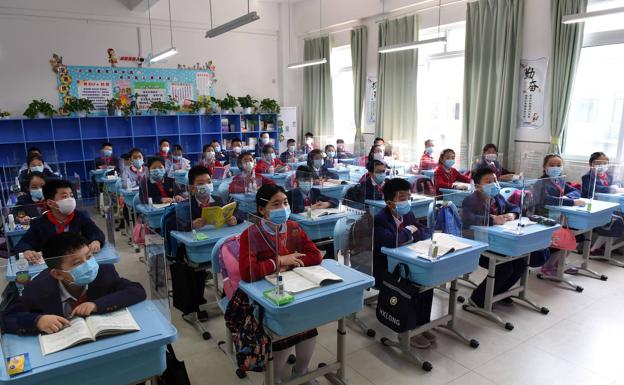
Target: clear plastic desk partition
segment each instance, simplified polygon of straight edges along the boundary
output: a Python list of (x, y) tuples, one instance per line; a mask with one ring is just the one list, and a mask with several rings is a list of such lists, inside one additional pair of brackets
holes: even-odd
[(17, 160), (15, 160), (15, 166), (3, 166), (1, 170), (1, 174), (0, 176), (1, 180), (2, 196), (3, 205), (6, 206), (14, 205), (17, 203), (17, 199), (20, 194), (21, 190), (20, 180), (19, 176), (20, 172), (20, 168), (19, 164)]
[(346, 214), (335, 222), (333, 239), (335, 251), (339, 261), (352, 268), (368, 275), (373, 275), (374, 230), (374, 225), (375, 211), (373, 207), (363, 203), (348, 200), (344, 200), (341, 206)]
[(167, 274), (168, 268), (165, 250), (165, 241), (161, 234), (155, 230), (145, 226), (145, 243), (144, 254), (146, 269), (147, 280), (149, 287), (145, 287), (148, 297), (154, 304), (166, 319), (170, 321), (171, 317), (169, 299), (169, 294), (171, 289)]

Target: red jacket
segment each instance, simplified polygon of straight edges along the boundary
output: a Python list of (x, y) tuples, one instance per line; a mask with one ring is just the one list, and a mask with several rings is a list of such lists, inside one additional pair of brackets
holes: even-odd
[[(245, 193), (245, 187), (246, 183), (249, 183), (249, 179), (241, 173), (233, 177), (233, 178), (229, 186), (229, 193)], [(260, 188), (264, 184), (274, 184), (274, 181), (260, 174), (256, 174), (255, 177), (256, 188)]]
[[(247, 282), (251, 282), (259, 280), (268, 275), (276, 272), (277, 264), (275, 253), (271, 248), (275, 248), (276, 236), (268, 233), (261, 224), (248, 227), (242, 234), (240, 240), (240, 247), (239, 270), (241, 275), (241, 279)], [(306, 255), (300, 259), (305, 266), (317, 265), (321, 263), (322, 257), (318, 249), (296, 222), (289, 220), (286, 224), (286, 231), (278, 234), (278, 255), (285, 255), (298, 252)], [(271, 247), (267, 242), (271, 242)]]
[(458, 181), (466, 183), (470, 183), (470, 177), (463, 175), (458, 171), (454, 168), (447, 170), (443, 165), (439, 164), (434, 173), (434, 185), (436, 189), (436, 195), (441, 195), (440, 188), (451, 189), (453, 184)]
[(276, 172), (278, 167), (283, 167), (286, 165), (277, 158), (274, 158), (272, 162), (273, 163), (269, 163), (264, 159), (260, 159), (257, 163), (255, 169), (256, 174), (268, 173), (271, 165), (273, 166)]
[(428, 170), (435, 169), (438, 164), (430, 154), (426, 152), (425, 151), (421, 157), (420, 164), (420, 169), (423, 170)]
[(214, 176), (214, 168), (217, 167), (223, 167), (222, 163), (220, 161), (216, 160), (210, 162), (204, 159), (201, 159), (197, 164), (205, 167), (208, 168), (212, 176), (213, 174)]

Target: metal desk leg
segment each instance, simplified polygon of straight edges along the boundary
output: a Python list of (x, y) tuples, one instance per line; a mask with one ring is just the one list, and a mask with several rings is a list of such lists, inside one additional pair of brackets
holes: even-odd
[(486, 289), (483, 308), (476, 307), (470, 304), (464, 304), (463, 307), (464, 310), (483, 317), (503, 327), (508, 330), (513, 330), (514, 326), (512, 323), (503, 321), (501, 317), (494, 313), (492, 310), (494, 291), (495, 274), (497, 262), (495, 258), (487, 255), (489, 261), (488, 266), (488, 274), (486, 280)]
[(414, 352), (411, 348), (410, 343), (410, 332), (406, 331), (398, 334), (398, 341), (391, 340), (387, 338), (382, 338), (381, 341), (384, 346), (399, 348), (406, 357), (424, 370), (427, 371), (431, 371), (433, 367), (431, 363), (427, 361), (425, 361), (416, 354)]
[(274, 385), (274, 369), (273, 364), (274, 360), (272, 350), (271, 352), (268, 359), (267, 367), (265, 371), (265, 376), (264, 385)]
[(341, 318), (338, 322), (337, 337), (337, 362), (340, 364), (336, 373), (332, 372), (325, 374), (325, 376), (332, 384), (341, 385), (346, 385), (351, 384), (346, 377), (346, 333), (347, 335), (346, 326), (346, 322), (345, 318)]
[(589, 230), (586, 234), (584, 238), (583, 247), (583, 261), (580, 266), (577, 267), (580, 273), (591, 278), (599, 279), (605, 282), (608, 278), (608, 276), (599, 273), (589, 268), (588, 264), (590, 257), (591, 240), (592, 236), (593, 230)]
[(559, 257), (557, 267), (557, 275), (555, 276), (543, 275), (541, 272), (536, 275), (538, 279), (548, 280), (550, 281), (564, 283), (574, 289), (578, 292), (583, 292), (584, 288), (576, 284), (572, 281), (568, 279), (564, 278), (564, 272), (566, 268), (566, 259), (570, 251), (561, 250), (554, 253), (557, 255), (562, 252), (564, 254)]
[(459, 339), (466, 344), (476, 349), (479, 345), (479, 342), (476, 340), (467, 338), (465, 335), (455, 328), (456, 307), (457, 301), (457, 279), (452, 281), (451, 280), (449, 291), (448, 289), (449, 296), (448, 313), (451, 317), (449, 321), (444, 325), (439, 326), (445, 329), (452, 333)]
[(624, 267), (624, 262), (614, 258), (612, 254), (614, 249), (624, 246), (624, 242), (614, 245), (614, 237), (608, 237), (605, 243), (605, 251), (604, 256), (588, 256), (592, 260), (605, 261), (615, 266)]
[(526, 266), (520, 282), (521, 291), (517, 295), (512, 297), (520, 301), (521, 301), (534, 310), (541, 313), (545, 315), (549, 313), (549, 309), (546, 307), (541, 307), (531, 300), (527, 298), (527, 293), (529, 270), (529, 265), (530, 253), (523, 258), (526, 262)]

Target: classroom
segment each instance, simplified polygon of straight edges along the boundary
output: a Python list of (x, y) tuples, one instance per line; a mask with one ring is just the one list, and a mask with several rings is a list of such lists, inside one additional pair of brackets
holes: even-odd
[(624, 369), (620, 356), (624, 339), (624, 0), (1, 0), (0, 11), (0, 385), (400, 385), (624, 385)]

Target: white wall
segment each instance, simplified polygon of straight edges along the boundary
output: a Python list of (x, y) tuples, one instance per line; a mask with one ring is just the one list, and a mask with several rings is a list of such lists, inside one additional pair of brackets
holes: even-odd
[[(20, 116), (31, 99), (42, 98), (58, 105), (55, 77), (48, 62), (53, 52), (61, 54), (66, 65), (108, 65), (106, 49), (112, 46), (119, 55), (138, 55), (139, 40), (137, 26), (141, 29), (142, 56), (146, 56), (150, 50), (146, 8), (130, 12), (119, 0), (3, 0), (0, 9), (0, 109)], [(204, 0), (171, 0), (174, 30), (174, 44), (180, 53), (158, 67), (176, 67), (178, 63), (187, 65), (211, 60), (215, 63), (218, 82), (216, 86), (217, 97), (224, 96), (226, 92), (238, 96), (248, 93), (259, 98), (279, 96), (278, 57), (279, 4), (271, 1), (252, 1), (251, 8), (259, 13), (260, 20), (234, 31), (212, 39), (205, 39), (204, 35), (210, 24), (208, 2)], [(152, 9), (154, 40), (154, 51), (158, 52), (169, 47), (168, 13), (168, 0), (160, 0)], [(214, 26), (246, 13), (246, 0), (213, 0)]]

